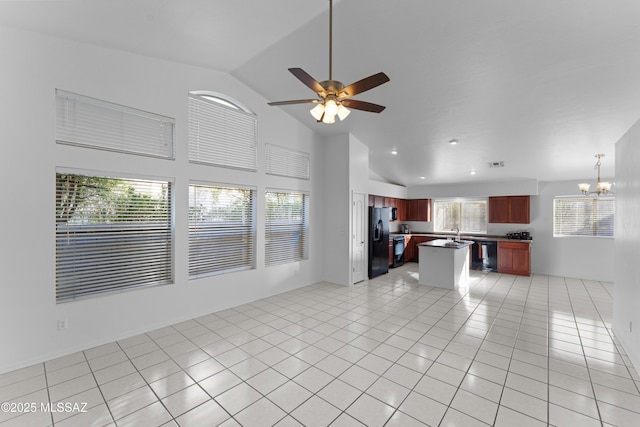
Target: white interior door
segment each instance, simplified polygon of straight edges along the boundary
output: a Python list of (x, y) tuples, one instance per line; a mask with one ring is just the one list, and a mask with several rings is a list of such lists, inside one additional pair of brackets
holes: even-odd
[(366, 212), (365, 195), (361, 193), (353, 193), (352, 218), (352, 283), (357, 283), (364, 280), (365, 276), (366, 263), (365, 250), (365, 232)]

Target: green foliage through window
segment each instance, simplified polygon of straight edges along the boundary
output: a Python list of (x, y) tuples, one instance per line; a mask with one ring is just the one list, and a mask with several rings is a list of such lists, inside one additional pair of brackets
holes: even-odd
[(436, 200), (433, 202), (434, 216), (434, 231), (441, 232), (448, 232), (454, 229), (458, 229), (462, 232), (467, 233), (487, 233), (488, 212), (487, 200), (468, 200)]

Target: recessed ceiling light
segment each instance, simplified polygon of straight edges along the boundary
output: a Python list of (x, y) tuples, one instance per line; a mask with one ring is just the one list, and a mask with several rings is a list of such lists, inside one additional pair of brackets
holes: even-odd
[(468, 173), (471, 175), (475, 175), (476, 173), (476, 171), (474, 170), (472, 170)]
[(449, 144), (453, 145), (457, 145), (459, 141), (456, 139), (452, 139), (448, 141), (449, 143)]
[(393, 155), (397, 155), (398, 153), (398, 151), (394, 148), (393, 150), (392, 148), (391, 154)]
[(424, 176), (420, 176), (420, 180), (421, 179), (423, 180), (427, 178)]

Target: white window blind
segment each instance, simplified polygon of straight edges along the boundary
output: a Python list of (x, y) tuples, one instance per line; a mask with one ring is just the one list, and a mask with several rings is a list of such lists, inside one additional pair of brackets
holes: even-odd
[(433, 202), (434, 216), (434, 231), (443, 232), (458, 228), (460, 232), (469, 233), (487, 233), (488, 212), (487, 200), (479, 200), (469, 199), (467, 200), (436, 200)]
[(310, 157), (309, 153), (290, 149), (271, 144), (266, 144), (266, 173), (268, 174), (309, 180), (310, 176)]
[(189, 158), (190, 162), (250, 170), (255, 171), (257, 167), (257, 120), (255, 115), (211, 100), (207, 97), (190, 94), (189, 99)]
[(224, 187), (200, 184), (190, 184), (189, 189), (189, 275), (192, 279), (209, 275), (255, 268), (255, 189), (247, 188)]
[(266, 241), (265, 254), (265, 262), (267, 266), (276, 264), (303, 260), (308, 259), (308, 203), (309, 197), (306, 193), (279, 191), (267, 191), (265, 195), (265, 237)]
[(56, 173), (56, 299), (58, 303), (105, 293), (147, 286), (167, 284), (173, 281), (172, 262), (171, 181), (144, 180)]
[(615, 201), (615, 197), (596, 197), (579, 196), (575, 197), (558, 197), (554, 199), (553, 206), (553, 212), (554, 216), (553, 229), (554, 237), (575, 236), (606, 237), (614, 237)]
[(175, 120), (171, 118), (67, 92), (56, 90), (56, 139), (58, 143), (74, 145), (120, 152), (170, 159), (174, 159), (174, 132)]

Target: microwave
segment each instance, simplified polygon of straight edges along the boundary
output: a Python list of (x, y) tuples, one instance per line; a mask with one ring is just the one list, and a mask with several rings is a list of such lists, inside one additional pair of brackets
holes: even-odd
[(389, 221), (396, 221), (398, 217), (397, 214), (397, 208), (395, 207), (391, 207), (389, 211), (390, 213)]

